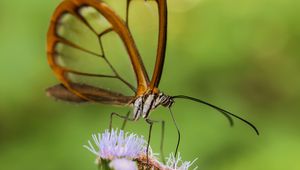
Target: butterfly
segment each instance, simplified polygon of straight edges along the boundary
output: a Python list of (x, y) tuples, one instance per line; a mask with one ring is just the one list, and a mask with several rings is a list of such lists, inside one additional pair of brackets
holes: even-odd
[[(47, 58), (49, 64), (60, 83), (46, 90), (49, 95), (61, 100), (75, 102), (92, 102), (117, 105), (128, 105), (133, 107), (133, 116), (132, 120), (136, 121), (142, 118), (149, 121), (150, 112), (159, 106), (168, 107), (178, 131), (178, 141), (175, 154), (177, 153), (180, 137), (180, 133), (176, 124), (171, 108), (175, 100), (180, 99), (185, 99), (200, 103), (209, 106), (223, 114), (229, 121), (233, 126), (233, 117), (241, 120), (253, 128), (258, 135), (259, 133), (255, 126), (246, 120), (223, 109), (199, 99), (183, 95), (171, 96), (160, 91), (158, 87), (160, 82), (163, 70), (166, 51), (168, 15), (167, 0), (151, 0), (156, 4), (158, 11), (158, 35), (156, 57), (154, 69), (151, 79), (149, 77), (131, 31), (128, 25), (129, 15), (129, 6), (133, 0), (126, 0), (126, 14), (125, 18), (120, 17), (108, 4), (100, 0), (63, 0), (56, 9), (51, 19), (47, 37)], [(136, 87), (124, 78), (120, 74), (110, 61), (104, 49), (103, 40), (106, 34), (114, 33), (123, 44), (129, 60), (133, 71), (135, 79)], [(80, 54), (89, 55), (101, 59), (112, 73), (112, 74), (86, 72), (68, 67), (69, 66), (63, 63), (67, 60), (77, 60), (69, 57)], [(74, 75), (82, 77), (87, 77), (95, 79), (100, 79), (100, 82), (106, 79), (113, 79), (120, 82), (132, 91), (132, 95), (126, 95), (113, 90), (84, 83), (79, 83), (73, 79)], [(75, 38), (79, 35), (86, 33), (87, 31), (89, 35), (93, 34), (98, 42), (98, 51), (89, 50), (89, 44), (82, 44), (82, 38)], [(68, 36), (69, 32), (74, 32), (74, 34)], [(103, 29), (99, 27), (103, 25)], [(82, 60), (87, 60), (87, 57)]]

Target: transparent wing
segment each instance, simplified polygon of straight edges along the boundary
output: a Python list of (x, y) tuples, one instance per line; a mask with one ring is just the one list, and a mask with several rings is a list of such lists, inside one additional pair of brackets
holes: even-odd
[(130, 31), (133, 36), (140, 53), (144, 62), (147, 63), (146, 68), (149, 75), (152, 74), (151, 82), (148, 86), (149, 90), (154, 90), (158, 88), (162, 73), (164, 64), (166, 50), (167, 30), (167, 25), (168, 21), (167, 14), (167, 0), (120, 0), (116, 1), (108, 0), (102, 0), (108, 3), (114, 10), (119, 12), (118, 14), (125, 20), (128, 27)]
[[(136, 47), (133, 39), (125, 23), (108, 5), (101, 1), (93, 0), (64, 0), (57, 8), (52, 17), (48, 35), (47, 45), (48, 61), (55, 74), (64, 86), (68, 90), (82, 99), (89, 101), (97, 101), (107, 103), (112, 103), (123, 104), (127, 103), (136, 95), (144, 93), (149, 83), (149, 79), (139, 53)], [(87, 94), (87, 92), (95, 91), (98, 96), (92, 96)], [(60, 86), (56, 86), (56, 90), (61, 89)], [(132, 95), (133, 91), (136, 94)], [(104, 93), (97, 93), (100, 91)]]
[[(166, 0), (127, 0), (127, 9), (129, 9), (127, 15), (127, 20), (130, 30), (131, 31), (143, 57), (145, 56), (144, 60), (147, 64), (147, 69), (152, 75), (151, 81), (149, 85), (149, 89), (153, 90), (157, 89), (160, 81), (163, 70), (164, 63), (166, 50), (167, 32), (167, 25), (168, 21), (167, 14), (167, 4)], [(156, 60), (153, 60), (155, 56)], [(147, 41), (147, 43), (144, 42)]]

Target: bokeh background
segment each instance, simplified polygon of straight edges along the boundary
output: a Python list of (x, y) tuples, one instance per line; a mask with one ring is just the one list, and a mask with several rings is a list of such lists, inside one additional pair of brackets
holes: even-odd
[[(237, 120), (232, 129), (221, 114), (207, 107), (194, 103), (181, 100), (176, 102), (173, 108), (182, 136), (180, 151), (184, 160), (198, 159), (196, 163), (201, 170), (300, 170), (300, 125), (299, 120), (300, 102), (300, 1), (294, 0), (232, 0), (228, 1), (216, 0), (169, 0), (169, 25), (167, 55), (164, 72), (160, 86), (161, 90), (170, 95), (184, 94), (200, 98), (229, 110), (238, 115), (254, 123), (262, 134), (258, 137), (249, 127)], [(56, 101), (46, 96), (44, 90), (57, 82), (46, 61), (46, 35), (51, 15), (60, 0), (34, 0), (20, 1), (0, 0), (0, 78), (0, 169), (12, 170), (25, 169), (41, 169), (45, 170), (62, 169), (80, 170), (85, 169), (96, 169), (93, 155), (82, 147), (91, 138), (91, 134), (102, 131), (108, 127), (109, 113), (113, 111), (126, 113), (128, 108), (91, 104), (77, 105)], [(163, 119), (167, 121), (165, 153), (169, 153), (174, 150), (177, 138), (175, 129), (167, 109), (161, 108), (151, 114), (154, 119)], [(129, 124), (127, 130), (146, 136), (149, 129), (144, 121)], [(151, 145), (155, 152), (159, 152), (160, 126), (155, 126)], [(147, 39), (153, 38), (146, 34), (139, 40), (144, 39), (142, 48), (155, 54), (155, 48), (147, 44)], [(147, 66), (155, 57), (147, 54), (144, 59)], [(121, 123), (115, 120), (115, 128)], [(147, 24), (147, 16), (143, 20)]]

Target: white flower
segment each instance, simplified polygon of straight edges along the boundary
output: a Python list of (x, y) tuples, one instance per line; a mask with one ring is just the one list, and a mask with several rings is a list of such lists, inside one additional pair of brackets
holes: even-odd
[(157, 159), (152, 152), (151, 148), (149, 146), (149, 151), (147, 156), (147, 143), (142, 136), (137, 135), (132, 133), (126, 133), (122, 130), (111, 130), (111, 133), (108, 129), (103, 133), (93, 134), (92, 136), (94, 144), (90, 141), (88, 141), (88, 145), (83, 146), (97, 156), (97, 164), (101, 165), (101, 160), (105, 160), (104, 164), (115, 170), (138, 170), (138, 166), (143, 168), (148, 167), (152, 169), (167, 170), (188, 170), (196, 160), (192, 161), (182, 161), (180, 154), (176, 157), (171, 153), (167, 161), (166, 166), (159, 161)]
[(112, 160), (109, 164), (109, 167), (115, 170), (138, 170), (136, 162), (135, 162), (131, 160), (129, 160), (125, 158), (120, 158), (122, 159), (116, 159)]
[[(197, 157), (195, 160), (191, 161), (183, 161), (182, 162), (181, 157), (179, 152), (177, 158), (175, 157), (173, 153), (171, 153), (168, 158), (166, 163), (166, 167), (171, 169), (178, 170), (188, 170), (193, 164), (197, 159)], [(193, 170), (197, 169), (199, 167), (195, 167)]]
[[(84, 145), (84, 147), (102, 159), (111, 160), (118, 158), (125, 158), (131, 160), (136, 159), (140, 156), (146, 154), (147, 143), (142, 136), (137, 136), (136, 134), (130, 133), (126, 133), (125, 134), (123, 130), (114, 130), (112, 129), (110, 133), (108, 129), (102, 134), (98, 133), (97, 135), (93, 133), (92, 137), (97, 148), (96, 150), (91, 142), (92, 141), (88, 141), (89, 145)], [(149, 156), (153, 155), (152, 154), (150, 147), (149, 150)]]

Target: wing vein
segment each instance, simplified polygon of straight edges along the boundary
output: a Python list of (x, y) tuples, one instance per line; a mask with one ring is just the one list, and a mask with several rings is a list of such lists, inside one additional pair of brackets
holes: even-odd
[(87, 49), (84, 48), (64, 38), (60, 36), (57, 36), (57, 41), (62, 43), (64, 44), (80, 50), (82, 51), (98, 57), (104, 58), (104, 56), (96, 53)]
[(115, 74), (116, 77), (127, 86), (134, 92), (136, 92), (136, 88), (131, 84), (123, 78), (120, 75), (117, 71), (113, 66), (109, 60), (107, 58), (105, 54), (104, 47), (102, 42), (102, 38), (101, 40), (102, 36), (103, 36), (111, 32), (112, 31), (114, 31), (110, 28), (108, 29), (102, 32), (104, 33), (102, 34), (98, 37), (99, 41), (100, 48), (103, 55), (103, 57), (104, 59), (111, 69)]

